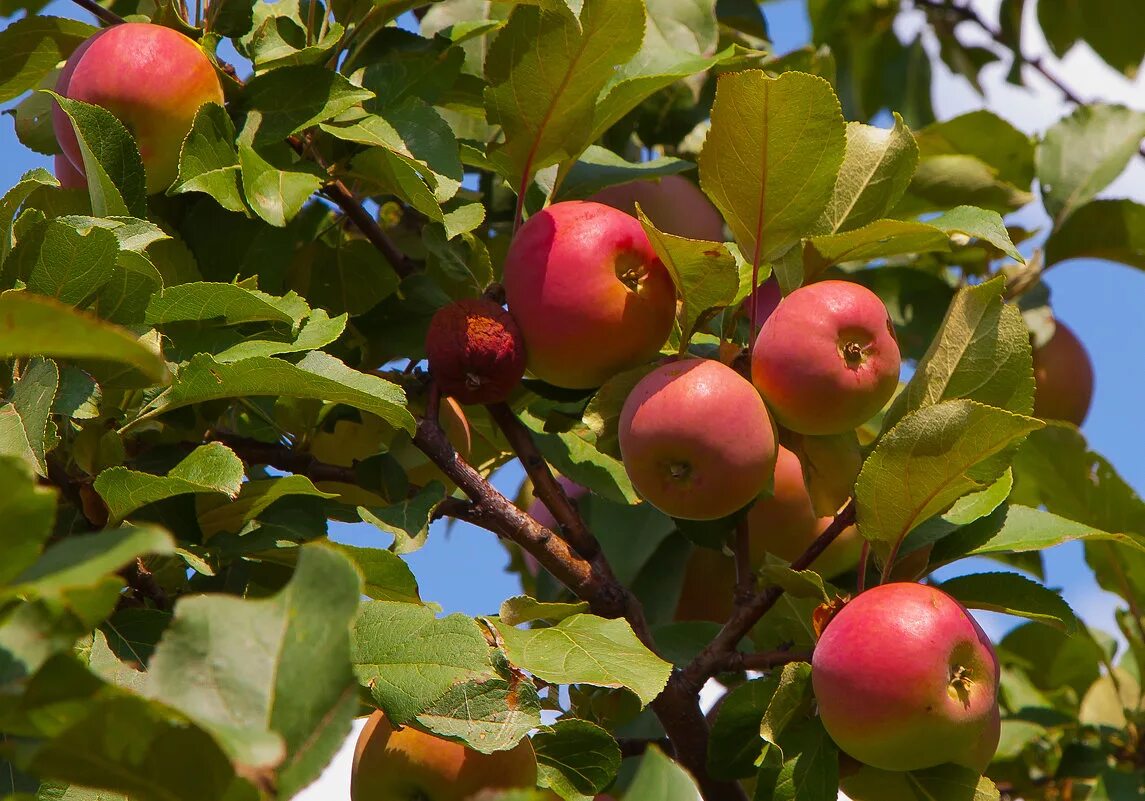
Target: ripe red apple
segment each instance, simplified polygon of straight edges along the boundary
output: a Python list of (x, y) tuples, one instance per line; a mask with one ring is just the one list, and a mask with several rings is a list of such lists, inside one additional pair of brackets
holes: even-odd
[(589, 200), (607, 205), (634, 216), (637, 204), (656, 228), (662, 232), (696, 240), (725, 241), (724, 222), (717, 209), (695, 183), (679, 175), (670, 175), (660, 179), (635, 181), (608, 187), (592, 196)]
[[(757, 501), (748, 513), (748, 521), (754, 565), (762, 563), (764, 550), (790, 563), (798, 558), (830, 523), (832, 517), (816, 517), (799, 459), (794, 452), (780, 446), (778, 450), (773, 486), (773, 494)], [(811, 568), (826, 578), (830, 578), (857, 565), (862, 546), (862, 539), (854, 525), (844, 530), (838, 537), (812, 564)]]
[(957, 601), (934, 587), (911, 583), (889, 583), (872, 588), (853, 599), (830, 621), (815, 647), (811, 679), (823, 724), (841, 750), (863, 763), (887, 771), (919, 770), (951, 761), (979, 767), (997, 747), (998, 684), (999, 666), (991, 643), (977, 623)]
[(595, 387), (617, 373), (655, 358), (671, 331), (676, 307), (675, 289), (669, 273), (654, 252), (640, 223), (629, 215), (599, 203), (570, 201), (553, 205), (531, 216), (514, 237), (505, 261), (503, 280), (510, 310), (524, 335), (529, 369), (539, 378), (560, 387), (579, 389)]
[(1094, 377), (1092, 362), (1084, 347), (1073, 331), (1059, 321), (1051, 338), (1045, 344), (1033, 350), (1033, 366), (1036, 385), (1034, 412), (1035, 416), (1045, 419), (1065, 420), (1079, 426), (1083, 423), (1088, 413), (1093, 395)]
[(484, 754), (452, 741), (409, 727), (395, 729), (380, 711), (375, 711), (357, 739), (351, 777), (351, 801), (466, 801), (486, 789), (535, 788), (537, 776), (536, 759), (528, 737), (510, 750)]
[[(180, 149), (199, 108), (207, 102), (224, 103), (222, 87), (211, 61), (197, 43), (177, 31), (156, 24), (132, 22), (112, 26), (93, 35), (72, 53), (62, 70), (55, 89), (60, 95), (103, 107), (120, 119), (136, 138), (145, 169), (148, 194), (165, 191), (177, 177)], [(65, 155), (78, 170), (84, 169), (82, 155), (70, 120), (57, 105), (52, 108), (53, 129)]]
[(624, 403), (619, 422), (619, 442), (624, 466), (637, 491), (656, 508), (674, 517), (697, 520), (719, 519), (744, 507), (764, 489), (774, 469), (776, 457), (775, 431), (766, 407), (750, 383), (732, 369), (715, 360), (687, 359), (668, 363), (651, 372), (634, 387)]
[(875, 415), (893, 395), (899, 378), (900, 356), (891, 320), (881, 300), (873, 292), (855, 283), (832, 280), (806, 285), (785, 297), (761, 329), (752, 352), (752, 379), (780, 424), (802, 434), (836, 434), (853, 429)]
[(63, 189), (83, 189), (87, 187), (86, 177), (83, 172), (75, 167), (65, 155), (57, 154), (54, 158), (53, 164), (55, 176)]
[(517, 324), (507, 311), (493, 301), (481, 298), (455, 301), (439, 309), (430, 320), (425, 346), (430, 371), (442, 392), (465, 404), (486, 404), (504, 402), (523, 377), (525, 367), (524, 343)]

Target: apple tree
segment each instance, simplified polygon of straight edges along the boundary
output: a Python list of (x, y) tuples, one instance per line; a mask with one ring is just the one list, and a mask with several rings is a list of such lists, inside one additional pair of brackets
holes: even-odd
[[(807, 0), (813, 44), (782, 53), (769, 40), (768, 6), (744, 0), (330, 0), (76, 0), (74, 17), (39, 0), (6, 0), (0, 40), (0, 94), (23, 146), (55, 159), (0, 192), (0, 799), (286, 801), (319, 777), (360, 717), (370, 716), (353, 776), (355, 801), (832, 800), (841, 788), (856, 801), (1124, 800), (1144, 798), (1145, 504), (1080, 434), (1095, 380), (1084, 347), (1055, 314), (1041, 273), (1082, 256), (1145, 267), (1145, 207), (1099, 195), (1140, 152), (1145, 113), (1082, 99), (1022, 41), (1035, 21), (1056, 55), (1081, 42), (1126, 75), (1145, 58), (1141, 8), (1132, 0), (1004, 0), (996, 20), (960, 0)], [(504, 547), (522, 590), (485, 616), (443, 615), (405, 559), (453, 520), (475, 525)], [(983, 66), (1008, 59), (1015, 84), (1038, 72), (1077, 107), (1035, 138), (986, 110), (937, 121), (931, 100), (932, 57), (976, 85)], [(1099, 585), (1123, 598), (1120, 640), (1087, 626), (1043, 579), (1042, 550), (1078, 540)], [(1024, 620), (993, 644), (966, 610), (995, 610)], [(489, 479), (511, 461), (528, 475), (519, 493), (502, 493)], [(338, 524), (374, 527), (376, 548), (339, 543)], [(1048, 230), (1027, 230), (1006, 217), (1036, 203), (1045, 208)], [(931, 573), (971, 556), (997, 564), (938, 582)], [(709, 712), (698, 699), (713, 679), (728, 691)]]

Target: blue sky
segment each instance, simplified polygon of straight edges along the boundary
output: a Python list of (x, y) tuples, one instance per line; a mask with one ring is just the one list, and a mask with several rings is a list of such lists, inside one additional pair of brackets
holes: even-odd
[[(1145, 314), (1140, 313), (1145, 294), (1145, 274), (1124, 266), (1094, 261), (1075, 261), (1054, 267), (1047, 275), (1057, 316), (1070, 325), (1089, 349), (1095, 365), (1096, 389), (1092, 410), (1083, 430), (1093, 449), (1103, 454), (1138, 492), (1145, 492), (1145, 459), (1141, 447), (1145, 430), (1139, 411), (1145, 391), (1145, 361), (1141, 349), (1145, 339)], [(459, 523), (447, 533), (438, 524), (424, 549), (408, 557), (426, 599), (441, 604), (445, 612), (494, 613), (502, 600), (520, 590), (515, 578), (504, 572), (507, 557), (493, 535)], [(1030, 134), (1040, 132), (1066, 111), (1056, 94), (1042, 83), (1033, 92), (1004, 86), (1004, 67), (988, 67), (984, 79), (988, 96), (985, 101), (973, 94), (968, 84), (936, 64), (936, 106), (940, 120), (985, 104)], [(1112, 631), (1112, 599), (1097, 590), (1081, 556), (1080, 546), (1065, 546), (1046, 554), (1048, 584), (1063, 588), (1063, 594), (1088, 621)], [(1116, 98), (1145, 110), (1145, 91), (1103, 68), (1089, 53), (1072, 53), (1062, 65), (1049, 58), (1086, 98)], [(802, 0), (781, 0), (764, 5), (778, 52), (804, 45), (810, 34)], [(14, 136), (11, 115), (0, 119), (0, 186), (10, 187), (22, 173), (36, 166), (51, 167), (50, 160), (25, 149)], [(362, 546), (385, 546), (389, 539), (367, 525), (334, 525), (334, 537)], [(307, 799), (345, 798), (345, 753), (326, 779)], [(1145, 192), (1145, 168), (1139, 158), (1106, 195), (1117, 196)], [(510, 465), (496, 476), (494, 483), (512, 497), (523, 478), (519, 468)], [(994, 562), (969, 562), (944, 570), (944, 574), (997, 569)], [(86, 19), (87, 15), (61, 0), (55, 0), (46, 12)], [(1011, 623), (991, 614), (983, 620), (995, 637)], [(1045, 217), (1035, 208), (1021, 214), (1024, 224), (1045, 225)], [(975, 5), (990, 15), (998, 0), (976, 0)], [(1027, 47), (1037, 48), (1041, 36), (1034, 30), (1026, 37)]]

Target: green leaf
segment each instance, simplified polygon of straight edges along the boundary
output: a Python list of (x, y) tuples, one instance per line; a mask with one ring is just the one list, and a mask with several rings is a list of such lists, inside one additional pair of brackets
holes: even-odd
[(541, 620), (557, 623), (573, 615), (588, 612), (588, 603), (583, 601), (571, 603), (542, 602), (525, 595), (519, 595), (502, 602), (498, 616), (506, 625), (513, 626)]
[(768, 677), (751, 680), (730, 690), (722, 699), (712, 728), (707, 757), (708, 771), (716, 778), (729, 780), (751, 778), (757, 771), (756, 764), (766, 746), (760, 734), (761, 723), (780, 681), (780, 672), (772, 672)]
[(1024, 259), (1014, 246), (1004, 222), (999, 213), (971, 206), (959, 206), (929, 220), (929, 224), (951, 234), (959, 233), (987, 242), (1020, 263), (1025, 263)]
[[(291, 271), (290, 286), (304, 294), (311, 303), (331, 313), (355, 316), (364, 314), (398, 289), (400, 279), (392, 267), (372, 244), (363, 239), (343, 239), (336, 248), (330, 248), (321, 243), (313, 244), (313, 258), (299, 259)], [(432, 228), (428, 225), (423, 232), (424, 238)]]
[(774, 260), (812, 231), (832, 196), (845, 148), (845, 128), (838, 101), (826, 80), (801, 73), (785, 73), (773, 79), (759, 70), (724, 75), (719, 81), (711, 116), (712, 124), (699, 160), (701, 185), (720, 211), (749, 262), (756, 265)]
[[(37, 561), (15, 577), (9, 591), (18, 594), (52, 598), (58, 598), (72, 592), (100, 585), (115, 572), (139, 557), (150, 554), (168, 555), (174, 552), (174, 544), (169, 534), (155, 527), (136, 527), (105, 530), (97, 533), (71, 536), (49, 547)], [(119, 585), (117, 576), (114, 582)]]
[(1145, 206), (1129, 200), (1095, 200), (1079, 208), (1051, 234), (1046, 243), (1046, 267), (1075, 258), (1096, 258), (1125, 264), (1145, 270)]
[(360, 581), (349, 560), (328, 547), (309, 545), (302, 548), (297, 568), (288, 584), (278, 594), (263, 600), (248, 600), (220, 595), (185, 598), (178, 603), (172, 622), (149, 663), (148, 694), (176, 708), (214, 735), (235, 761), (253, 767), (272, 768), (278, 792), (290, 797), (316, 779), (345, 739), (358, 706), (356, 687), (350, 667), (350, 625), (358, 608)]
[(94, 483), (94, 488), (107, 505), (110, 518), (114, 521), (122, 520), (135, 510), (152, 503), (181, 494), (204, 493), (219, 493), (235, 498), (239, 493), (244, 475), (244, 464), (229, 448), (219, 443), (208, 443), (195, 449), (164, 477), (137, 471), (124, 467), (114, 467), (101, 472)]
[(1018, 209), (1032, 201), (1034, 196), (1027, 190), (1017, 187), (1000, 177), (1000, 171), (976, 156), (963, 154), (945, 154), (921, 158), (907, 193), (894, 212), (895, 217), (907, 217), (933, 211), (940, 211), (961, 205), (967, 205), (1004, 213)]
[(862, 535), (884, 553), (898, 543), (921, 522), (943, 511), (963, 495), (986, 488), (1005, 470), (1006, 462), (1002, 458), (1009, 447), (1042, 426), (1040, 421), (968, 400), (952, 400), (920, 408), (906, 415), (884, 435), (864, 464), (855, 487), (859, 528)]
[(909, 221), (885, 219), (875, 221), (863, 227), (841, 233), (819, 235), (807, 239), (803, 249), (803, 263), (801, 271), (806, 278), (815, 277), (831, 266), (845, 262), (858, 262), (916, 253), (950, 250), (950, 236), (931, 224)]
[(663, 690), (672, 667), (647, 649), (634, 634), (627, 621), (580, 614), (565, 619), (551, 628), (520, 630), (496, 620), (492, 621), (503, 638), (505, 652), (515, 665), (549, 682), (563, 684), (581, 683), (605, 687), (624, 687), (633, 691), (646, 706)]
[(722, 244), (689, 239), (658, 231), (637, 205), (638, 215), (651, 244), (673, 279), (680, 305), (677, 317), (681, 332), (682, 350), (690, 340), (705, 312), (730, 305), (735, 299), (738, 287), (738, 272), (735, 259)]
[(393, 552), (379, 548), (362, 548), (339, 543), (329, 542), (327, 546), (336, 550), (351, 559), (361, 575), (364, 583), (363, 593), (372, 599), (413, 603), (421, 603), (417, 581), (406, 562)]
[(180, 152), (178, 177), (167, 194), (199, 192), (209, 195), (225, 209), (240, 213), (248, 213), (242, 191), (240, 165), (235, 139), (236, 134), (234, 125), (226, 111), (217, 104), (209, 103), (200, 107)]
[(352, 660), (358, 681), (367, 687), (374, 701), (395, 724), (403, 725), (411, 721), (425, 708), (444, 695), (454, 686), (473, 681), (485, 681), (495, 677), (488, 643), (473, 619), (457, 614), (436, 620), (431, 609), (413, 604), (375, 601), (362, 605), (355, 623)]
[(800, 711), (806, 707), (811, 697), (811, 665), (804, 662), (793, 662), (783, 666), (776, 689), (771, 696), (759, 726), (759, 736), (768, 743), (778, 743), (784, 731)]
[(785, 592), (797, 598), (813, 598), (823, 601), (828, 601), (829, 597), (824, 585), (823, 578), (813, 570), (796, 571), (786, 565), (778, 564), (765, 564), (759, 571), (761, 577), (769, 583), (782, 587)]
[(1079, 540), (1090, 541), (1110, 541), (1145, 552), (1145, 539), (1121, 533), (1112, 533), (1048, 512), (1016, 504), (1001, 507), (993, 513), (950, 534), (937, 542), (931, 556), (931, 564), (943, 564), (965, 556), (1035, 552), (1044, 550), (1063, 543)]
[(244, 197), (259, 217), (274, 226), (283, 227), (299, 213), (306, 202), (323, 184), (323, 175), (317, 166), (309, 162), (301, 162), (285, 143), (275, 143), (256, 149), (240, 139), (238, 151)]
[(542, 6), (516, 5), (489, 47), (484, 71), (489, 85), (485, 95), (488, 123), (501, 127), (505, 139), (491, 148), (490, 154), (514, 187), (522, 187), (524, 178), (553, 163), (576, 158), (594, 138), (594, 113), (598, 94), (613, 75), (616, 67), (629, 61), (639, 50), (644, 32), (644, 7), (638, 0), (585, 0), (578, 20), (562, 2)]
[(29, 291), (53, 297), (65, 304), (80, 307), (85, 306), (107, 282), (111, 280), (115, 272), (119, 247), (116, 237), (108, 228), (88, 224), (89, 218), (75, 217), (62, 217), (47, 222), (35, 261), (25, 279)]
[(30, 14), (9, 23), (0, 34), (0, 102), (7, 102), (32, 89), (80, 44), (99, 29), (73, 19), (35, 14)]
[(639, 180), (650, 180), (683, 173), (695, 168), (694, 163), (681, 158), (661, 157), (639, 162), (630, 162), (612, 151), (597, 145), (590, 145), (580, 157), (572, 164), (557, 191), (556, 200), (584, 199), (607, 187)]
[(960, 576), (944, 581), (939, 587), (969, 608), (988, 610), (1026, 618), (1062, 629), (1068, 633), (1075, 633), (1081, 626), (1073, 611), (1059, 593), (1016, 573), (1006, 572), (995, 572)]
[(0, 514), (9, 532), (19, 532), (19, 536), (0, 536), (0, 588), (35, 562), (44, 544), (51, 534), (56, 511), (56, 491), (47, 487), (40, 487), (35, 483), (31, 468), (26, 462), (10, 457), (0, 457)]
[(40, 476), (47, 476), (46, 453), (52, 450), (57, 442), (56, 427), (51, 418), (54, 402), (59, 389), (59, 370), (54, 361), (36, 357), (28, 365), (12, 389), (10, 408), (18, 418), (23, 440), (32, 458), (33, 465)]
[(169, 323), (191, 321), (199, 322), (216, 321), (229, 325), (263, 321), (288, 324), (293, 331), (310, 312), (306, 302), (293, 292), (277, 297), (235, 284), (206, 282), (192, 282), (169, 287), (154, 296), (147, 306), (145, 322), (150, 325), (161, 325)]
[(224, 493), (217, 493), (199, 498), (197, 503), (198, 521), (203, 537), (208, 538), (223, 532), (238, 533), (247, 523), (255, 519), (278, 501), (290, 496), (307, 496), (324, 499), (333, 498), (335, 494), (319, 491), (305, 475), (288, 475), (278, 478), (242, 482), (237, 499), (219, 497)]
[(1057, 227), (1080, 207), (1092, 199), (1121, 173), (1135, 154), (1145, 134), (1145, 114), (1121, 106), (1091, 105), (1078, 107), (1073, 113), (1048, 130), (1037, 152), (1037, 173), (1046, 209)]
[(261, 339), (253, 339), (238, 343), (215, 355), (216, 362), (236, 362), (251, 358), (317, 350), (333, 343), (342, 335), (346, 328), (347, 318), (344, 314), (333, 318), (329, 317), (324, 309), (314, 309), (294, 340), (285, 342)]
[(914, 133), (923, 158), (948, 155), (971, 155), (991, 168), (999, 181), (1007, 183), (1020, 190), (1028, 190), (1035, 175), (1035, 150), (1032, 138), (989, 110), (977, 110), (951, 119), (934, 123)]
[(650, 798), (659, 801), (694, 801), (701, 793), (693, 777), (683, 768), (669, 758), (656, 746), (652, 745), (647, 749), (640, 762), (633, 780), (624, 796), (624, 801), (645, 801)]
[(621, 763), (621, 752), (616, 740), (608, 731), (588, 721), (568, 718), (557, 721), (548, 731), (542, 730), (531, 739), (537, 757), (540, 785), (551, 788), (564, 798), (572, 798), (581, 795), (592, 796), (606, 789), (616, 775)]
[(513, 747), (532, 730), (541, 725), (541, 700), (535, 687), (525, 676), (513, 675), (510, 680), (499, 678), (467, 682), (456, 685), (421, 711), (416, 718), (417, 722), (439, 735), (461, 738), (472, 748), (482, 753), (488, 753)]
[(0, 198), (0, 266), (4, 263), (13, 246), (12, 229), (13, 218), (16, 212), (29, 196), (39, 188), (45, 186), (53, 187), (58, 186), (58, 182), (52, 175), (42, 168), (37, 168), (23, 174), (18, 182)]
[[(837, 801), (839, 788), (839, 750), (817, 718), (792, 728), (782, 739), (784, 760), (774, 780), (774, 789), (770, 797), (776, 801)], [(760, 791), (772, 783), (769, 775), (766, 780), (761, 780), (757, 786), (756, 798), (761, 798)], [(770, 772), (770, 766), (765, 764), (761, 777)]]
[(0, 293), (0, 315), (7, 323), (0, 331), (0, 356), (41, 356), (78, 359), (94, 359), (118, 362), (134, 366), (154, 381), (162, 382), (166, 376), (166, 367), (160, 355), (125, 329), (104, 322), (95, 317), (49, 298), (22, 291), (11, 290)]
[(845, 791), (854, 792), (857, 797), (867, 799), (885, 799), (889, 801), (1000, 801), (999, 791), (989, 779), (966, 767), (949, 763), (929, 769), (904, 773), (882, 771), (866, 766), (843, 780)]
[(1024, 415), (1032, 415), (1034, 387), (1031, 349), (1028, 330), (1018, 309), (1004, 301), (1005, 279), (999, 278), (963, 288), (954, 296), (942, 325), (907, 386), (894, 401), (884, 420), (884, 428), (889, 428), (911, 411), (945, 401), (964, 398)]
[(434, 510), (447, 495), (441, 482), (433, 481), (425, 487), (414, 497), (399, 503), (384, 507), (358, 507), (358, 513), (362, 520), (389, 534), (393, 535), (394, 539), (392, 550), (398, 554), (410, 553), (419, 549), (424, 545)]
[(257, 357), (230, 363), (220, 363), (207, 354), (200, 354), (181, 368), (172, 386), (154, 400), (144, 417), (139, 417), (131, 424), (192, 404), (218, 399), (265, 395), (317, 399), (332, 403), (342, 403), (377, 415), (390, 424), (412, 433), (415, 421), (406, 408), (404, 391), (396, 384), (350, 368), (332, 356), (321, 351), (312, 351), (296, 364), (270, 357)]
[(312, 126), (330, 119), (374, 96), (373, 92), (353, 85), (343, 75), (316, 65), (281, 67), (256, 76), (247, 83), (244, 95), (246, 106), (260, 115), (252, 145), (276, 142)]
[(831, 197), (819, 219), (816, 228), (824, 233), (835, 233), (859, 228), (883, 217), (895, 206), (908, 187), (918, 161), (919, 147), (901, 117), (896, 112), (894, 128), (883, 129), (856, 122), (847, 123), (845, 153)]
[(146, 218), (146, 180), (142, 160), (132, 134), (114, 115), (101, 107), (65, 98), (53, 92), (48, 92), (58, 103), (73, 125), (81, 152), (94, 214), (101, 217), (123, 215)]

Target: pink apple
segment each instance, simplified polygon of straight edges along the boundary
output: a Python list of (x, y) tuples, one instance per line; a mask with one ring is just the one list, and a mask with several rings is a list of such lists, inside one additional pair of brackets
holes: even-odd
[(889, 583), (869, 589), (849, 602), (827, 625), (814, 649), (812, 680), (822, 722), (840, 748), (859, 762), (887, 771), (911, 771), (953, 762), (980, 767), (989, 761), (998, 743), (998, 662), (988, 637), (960, 603), (936, 588), (915, 583)]
[(891, 321), (883, 303), (873, 292), (855, 283), (832, 280), (801, 287), (784, 298), (763, 326), (752, 351), (752, 379), (780, 424), (802, 434), (837, 434), (855, 428), (876, 414), (894, 394), (899, 379), (900, 355)]
[(775, 431), (766, 407), (750, 383), (730, 368), (715, 360), (686, 359), (665, 364), (650, 373), (635, 386), (624, 403), (619, 422), (619, 442), (625, 468), (637, 491), (653, 505), (670, 516), (695, 520), (716, 519), (732, 514), (752, 501), (764, 489), (774, 469), (776, 457)]
[(671, 332), (676, 308), (675, 289), (669, 273), (654, 252), (640, 223), (629, 215), (599, 203), (571, 201), (554, 204), (532, 216), (515, 235), (505, 260), (503, 280), (510, 310), (524, 337), (529, 368), (536, 377), (560, 387), (581, 389), (595, 387), (617, 373), (654, 359)]

